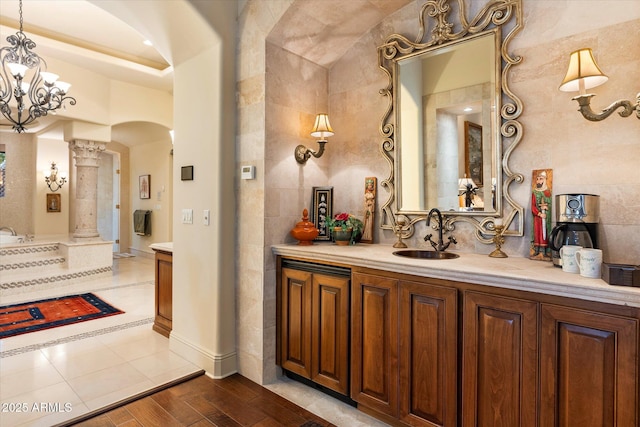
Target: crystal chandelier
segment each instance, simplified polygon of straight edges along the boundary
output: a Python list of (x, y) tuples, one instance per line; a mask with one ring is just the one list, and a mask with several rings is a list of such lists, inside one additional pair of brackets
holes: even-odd
[[(71, 105), (76, 105), (76, 100), (72, 97), (66, 96), (70, 84), (59, 81), (57, 75), (46, 71), (46, 62), (31, 50), (37, 45), (23, 33), (22, 0), (19, 0), (20, 30), (15, 34), (6, 38), (10, 45), (0, 48), (0, 55), (2, 66), (0, 77), (0, 110), (5, 118), (11, 122), (14, 130), (19, 133), (26, 132), (25, 127), (37, 119), (64, 106), (66, 100)], [(27, 74), (32, 74), (30, 81)], [(34, 70), (33, 74), (29, 70)]]

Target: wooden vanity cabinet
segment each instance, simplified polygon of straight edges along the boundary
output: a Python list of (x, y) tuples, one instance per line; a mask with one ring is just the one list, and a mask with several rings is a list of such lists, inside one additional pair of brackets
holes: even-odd
[(533, 301), (488, 294), (483, 292), (465, 291), (464, 296), (462, 371), (462, 427), (485, 426), (508, 426), (537, 427), (538, 342), (538, 304)]
[(366, 269), (355, 269), (352, 280), (352, 397), (361, 409), (393, 425), (469, 427), (482, 426), (535, 427), (638, 427), (640, 420), (640, 385), (638, 379), (640, 310), (600, 303), (463, 283), (415, 277)]
[(390, 278), (358, 273), (352, 273), (352, 314), (351, 327), (352, 333), (351, 398), (357, 402), (380, 413), (398, 418), (398, 381), (399, 377), (398, 362), (398, 281)]
[(155, 255), (155, 313), (154, 322), (152, 329), (168, 338), (172, 329), (172, 252), (165, 251), (154, 249)]
[(281, 355), (281, 364), (283, 368), (309, 379), (311, 378), (311, 305), (312, 283), (312, 273), (285, 268), (282, 270), (281, 319), (281, 332), (282, 336), (280, 341)]
[(400, 420), (407, 424), (415, 426), (456, 426), (457, 420), (457, 290), (431, 284), (427, 281), (420, 283), (361, 273), (353, 273), (352, 293), (352, 398), (361, 405)]
[(551, 427), (577, 426), (594, 427), (637, 427), (640, 423), (638, 368), (639, 359), (638, 318), (627, 317), (550, 304), (542, 304), (541, 345), (540, 359), (541, 363), (541, 387), (540, 426)]
[[(474, 284), (415, 276), (361, 267), (352, 267), (349, 298), (349, 280), (283, 268), (281, 274), (279, 357), (283, 367), (320, 382), (319, 378), (330, 378), (342, 392), (347, 381), (343, 375), (350, 370), (350, 396), (360, 409), (392, 425), (455, 427), (495, 426), (516, 427), (636, 427), (640, 426), (640, 309), (632, 307)], [(351, 327), (350, 342), (344, 340)], [(351, 298), (350, 310), (344, 303)]]
[(400, 420), (412, 426), (456, 426), (458, 413), (457, 407), (458, 375), (458, 341), (457, 337), (458, 323), (458, 293), (456, 289), (431, 284), (428, 279), (423, 282), (400, 281), (400, 327), (399, 331), (400, 349), (399, 367), (400, 371), (399, 391), (400, 407)]
[(279, 290), (279, 362), (282, 368), (341, 394), (347, 396), (349, 392), (349, 310), (350, 278), (348, 272), (337, 269), (332, 270), (340, 274), (332, 274), (321, 268), (317, 269), (312, 265), (301, 263), (289, 263), (287, 267), (281, 268)]

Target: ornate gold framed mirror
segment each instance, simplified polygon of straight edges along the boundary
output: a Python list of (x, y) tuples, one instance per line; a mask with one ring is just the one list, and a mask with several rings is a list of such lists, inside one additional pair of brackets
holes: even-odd
[(511, 183), (523, 183), (524, 175), (511, 171), (509, 157), (522, 138), (522, 127), (518, 120), (522, 110), (522, 102), (509, 88), (510, 69), (523, 59), (509, 53), (509, 43), (522, 28), (522, 0), (489, 0), (485, 3), (460, 0), (428, 0), (420, 10), (418, 34), (414, 42), (402, 35), (393, 34), (378, 48), (379, 66), (388, 76), (389, 84), (379, 92), (387, 97), (389, 105), (381, 121), (380, 130), (384, 138), (380, 149), (390, 165), (389, 177), (380, 184), (389, 191), (389, 198), (382, 206), (381, 228), (397, 230), (398, 219), (402, 219), (402, 237), (412, 237), (416, 222), (426, 219), (429, 210), (436, 207), (443, 213), (443, 229), (452, 231), (455, 223), (461, 221), (474, 225), (476, 238), (485, 243), (492, 243), (495, 218), (502, 218), (506, 235), (523, 236), (523, 208), (512, 199), (509, 192)]

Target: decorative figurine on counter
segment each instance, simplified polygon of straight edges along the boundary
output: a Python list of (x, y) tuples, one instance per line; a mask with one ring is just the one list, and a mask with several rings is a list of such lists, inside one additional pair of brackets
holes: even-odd
[(530, 259), (534, 260), (551, 261), (551, 249), (549, 245), (549, 240), (551, 232), (552, 192), (552, 169), (543, 169), (539, 170), (533, 170), (532, 177), (532, 191), (531, 202), (532, 224), (533, 224), (532, 231), (530, 253)]
[(375, 219), (376, 189), (377, 178), (373, 177), (366, 177), (365, 180), (364, 207), (364, 218), (363, 222), (364, 224), (362, 237), (360, 242), (365, 243), (373, 243), (373, 230)]
[(502, 218), (496, 218), (494, 221), (494, 226), (495, 234), (493, 238), (493, 242), (497, 248), (489, 254), (489, 257), (498, 258), (506, 258), (509, 256), (500, 249), (505, 242), (503, 234), (505, 229)]
[(402, 233), (403, 229), (406, 224), (406, 222), (402, 219), (398, 219), (395, 226), (394, 227), (394, 232), (397, 237), (397, 242), (392, 246), (395, 248), (407, 248), (407, 246), (402, 240)]

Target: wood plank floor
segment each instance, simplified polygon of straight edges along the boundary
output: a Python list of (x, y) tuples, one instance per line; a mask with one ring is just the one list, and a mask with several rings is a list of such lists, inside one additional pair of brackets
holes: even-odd
[(303, 427), (336, 426), (245, 378), (238, 374), (223, 379), (215, 379), (202, 375), (111, 410), (84, 421), (65, 424), (84, 427), (99, 427), (122, 426), (131, 427), (148, 426), (159, 427), (188, 426), (198, 427), (205, 426), (227, 426), (280, 427), (284, 426)]

